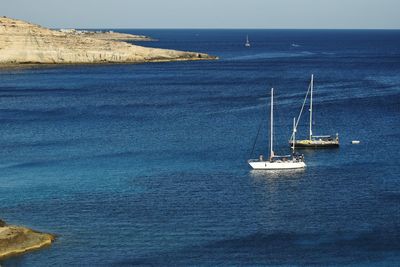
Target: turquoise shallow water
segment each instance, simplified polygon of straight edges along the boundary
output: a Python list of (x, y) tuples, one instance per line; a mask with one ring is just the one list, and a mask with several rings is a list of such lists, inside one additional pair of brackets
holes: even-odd
[[(58, 240), (49, 248), (4, 261), (3, 266), (240, 266), (312, 265), (385, 266), (396, 264), (400, 258), (399, 207), (400, 201), (399, 130), (400, 100), (400, 31), (339, 31), (127, 30), (136, 33), (149, 35), (161, 40), (143, 45), (205, 52), (220, 56), (219, 61), (97, 66), (64, 66), (0, 71), (0, 217), (11, 223), (57, 234)], [(286, 153), (293, 118), (298, 112), (312, 72), (315, 76), (315, 134), (339, 133), (342, 145), (338, 150), (304, 151), (308, 167), (303, 171), (279, 173), (252, 172), (247, 163), (259, 123), (263, 120), (264, 126), (252, 157), (267, 152), (267, 107), (270, 86), (275, 87), (276, 151)], [(304, 119), (298, 134), (306, 137), (307, 123)], [(249, 49), (243, 47), (247, 33), (253, 46)], [(359, 146), (349, 144), (354, 139), (362, 141)]]

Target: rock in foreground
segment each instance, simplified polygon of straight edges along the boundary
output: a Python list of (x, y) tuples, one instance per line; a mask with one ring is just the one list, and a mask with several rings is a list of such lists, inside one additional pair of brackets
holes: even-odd
[(53, 235), (44, 233), (37, 232), (27, 228), (18, 226), (12, 226), (6, 225), (0, 228), (0, 259), (11, 256), (16, 254), (20, 254), (26, 252), (44, 247), (49, 245), (53, 242), (55, 238)]
[(129, 63), (152, 62), (215, 59), (215, 57), (200, 53), (178, 51), (143, 47), (119, 41), (105, 40), (52, 30), (44, 28), (40, 26), (22, 21), (4, 17), (0, 17), (0, 64), (22, 64), (26, 63), (37, 64), (52, 64), (103, 63)]

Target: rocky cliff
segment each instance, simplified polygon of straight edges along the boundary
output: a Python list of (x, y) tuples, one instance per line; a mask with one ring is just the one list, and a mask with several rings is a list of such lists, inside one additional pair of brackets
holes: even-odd
[(0, 17), (0, 64), (17, 64), (30, 63), (51, 64), (62, 63), (66, 64), (89, 63), (129, 63), (171, 61), (215, 59), (216, 58), (206, 54), (153, 48), (148, 48), (135, 45), (120, 41), (106, 40), (52, 30), (33, 24), (19, 20), (4, 17)]

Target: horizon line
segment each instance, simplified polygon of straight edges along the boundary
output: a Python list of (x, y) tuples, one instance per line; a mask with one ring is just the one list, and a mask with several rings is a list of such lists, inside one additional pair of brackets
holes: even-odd
[(134, 29), (135, 30), (333, 30), (331, 31), (340, 30), (347, 31), (347, 30), (351, 31), (358, 30), (362, 31), (364, 30), (369, 31), (367, 30), (392, 31), (399, 31), (400, 28), (215, 28), (197, 27), (189, 28), (191, 27), (186, 28), (166, 27), (162, 27), (158, 28), (154, 27), (140, 27), (136, 28), (132, 27), (95, 27), (97, 28), (89, 27), (75, 27), (77, 28), (69, 27), (49, 27), (49, 29), (88, 29), (95, 30), (97, 29), (102, 30), (100, 29), (130, 30)]

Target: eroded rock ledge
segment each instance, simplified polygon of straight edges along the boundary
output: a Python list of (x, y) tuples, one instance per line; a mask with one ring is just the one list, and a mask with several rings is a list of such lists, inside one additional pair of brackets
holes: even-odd
[(156, 40), (146, 36), (142, 35), (137, 35), (112, 31), (89, 31), (75, 30), (73, 29), (69, 30), (65, 30), (61, 29), (60, 31), (65, 32), (71, 32), (72, 34), (86, 36), (84, 37), (89, 37), (102, 40), (126, 41), (138, 41), (142, 42), (149, 41), (156, 41)]
[(0, 259), (38, 249), (49, 245), (55, 240), (55, 236), (50, 234), (38, 232), (24, 227), (19, 226), (7, 225), (2, 221), (0, 219)]
[(188, 60), (205, 60), (216, 59), (216, 57), (201, 53), (152, 48), (143, 47), (119, 41), (87, 37), (86, 35), (80, 35), (52, 30), (20, 20), (13, 19), (5, 17), (0, 17), (0, 64), (73, 64), (110, 63), (131, 63), (154, 62), (179, 61)]

